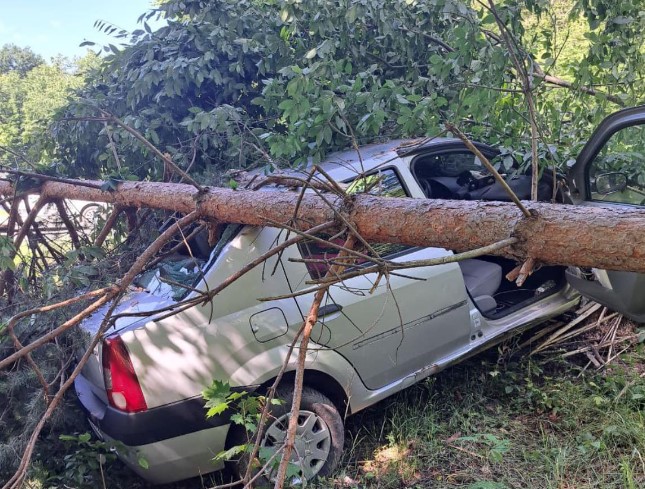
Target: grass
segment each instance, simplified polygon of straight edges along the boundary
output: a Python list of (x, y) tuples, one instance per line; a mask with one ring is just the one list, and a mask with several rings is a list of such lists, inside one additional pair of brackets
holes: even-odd
[(549, 363), (543, 366), (539, 361), (522, 359), (499, 364), (494, 351), (475, 358), (348, 419), (348, 453), (343, 471), (333, 480), (322, 483), (318, 487), (335, 486), (381, 488), (428, 488), (508, 489), (515, 488), (645, 488), (645, 383), (636, 366), (645, 359), (645, 349), (640, 345), (609, 371), (578, 377), (579, 367), (570, 363)]

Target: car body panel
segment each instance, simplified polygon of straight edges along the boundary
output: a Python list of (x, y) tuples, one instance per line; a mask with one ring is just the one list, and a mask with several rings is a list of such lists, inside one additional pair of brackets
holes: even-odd
[[(202, 430), (148, 444), (128, 447), (117, 451), (120, 459), (132, 470), (143, 478), (154, 484), (164, 484), (210, 473), (216, 470), (221, 470), (224, 466), (223, 462), (214, 460), (216, 454), (224, 450), (224, 445), (229, 428), (229, 424)], [(102, 434), (102, 439), (107, 442), (116, 441), (106, 435)], [(101, 432), (95, 428), (95, 432)]]
[[(312, 339), (322, 346), (336, 350), (353, 365), (367, 389), (378, 389), (423, 367), (468, 341), (470, 328), (465, 288), (459, 267), (455, 262), (443, 265), (406, 270), (405, 275), (419, 280), (396, 276), (378, 279), (376, 273), (351, 278), (331, 288), (325, 303), (341, 306), (342, 312), (320, 318), (312, 335)], [(416, 248), (398, 256), (392, 261), (420, 260), (448, 256), (453, 253), (437, 248)], [(312, 301), (312, 293), (297, 299), (304, 311)], [(292, 318), (295, 327), (302, 322), (302, 315)], [(439, 282), (443, 287), (436, 287)]]

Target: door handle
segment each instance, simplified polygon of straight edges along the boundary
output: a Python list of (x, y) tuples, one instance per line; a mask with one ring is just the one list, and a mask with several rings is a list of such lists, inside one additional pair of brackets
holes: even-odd
[(327, 304), (327, 305), (320, 307), (318, 313), (318, 317), (323, 317), (331, 314), (337, 312), (342, 311), (342, 306), (338, 304)]

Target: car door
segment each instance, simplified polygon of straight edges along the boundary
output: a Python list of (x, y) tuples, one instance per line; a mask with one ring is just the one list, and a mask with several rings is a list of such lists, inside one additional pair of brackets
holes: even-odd
[[(351, 278), (331, 287), (319, 314), (319, 320), (312, 333), (312, 340), (321, 347), (334, 349), (352, 364), (367, 388), (377, 389), (409, 376), (442, 358), (468, 347), (471, 335), (470, 318), (464, 282), (459, 266), (455, 263), (404, 270), (387, 278), (374, 273)], [(441, 248), (417, 248), (387, 244), (375, 244), (375, 248), (381, 257), (396, 261), (418, 260), (445, 256), (453, 253)], [(364, 177), (366, 181), (375, 176), (381, 181), (369, 192), (384, 196), (406, 196), (400, 177), (393, 167)], [(315, 259), (335, 257), (336, 249), (322, 249), (313, 242), (301, 247), (303, 258)], [(313, 277), (323, 276), (328, 269), (323, 263), (308, 263), (308, 274)], [(312, 301), (312, 293), (297, 299), (302, 311), (307, 311)], [(356, 180), (352, 185), (363, 190), (371, 184)], [(356, 264), (356, 269), (372, 263)]]
[[(645, 105), (623, 110), (609, 116), (598, 127), (580, 154), (570, 174), (574, 204), (596, 206), (600, 205), (645, 207)], [(645, 275), (628, 272), (593, 269), (589, 270), (570, 268), (567, 272), (567, 278), (570, 284), (584, 295), (638, 322), (645, 322)]]

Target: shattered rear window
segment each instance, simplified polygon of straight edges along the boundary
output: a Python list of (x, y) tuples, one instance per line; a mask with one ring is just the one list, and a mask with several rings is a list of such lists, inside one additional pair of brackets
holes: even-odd
[(213, 247), (204, 247), (204, 239), (207, 243), (207, 230), (202, 231), (206, 234), (195, 237), (202, 240), (201, 246), (185, 246), (173, 253), (167, 255), (152, 267), (142, 273), (135, 279), (134, 284), (145, 289), (150, 293), (156, 296), (168, 298), (177, 301), (181, 300), (191, 291), (195, 291), (203, 279), (207, 269), (212, 265), (223, 249), (237, 234), (242, 226), (238, 225), (226, 225), (220, 234), (220, 238)]

